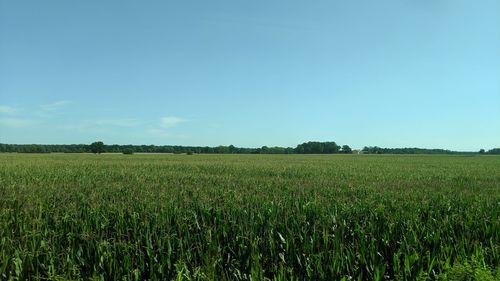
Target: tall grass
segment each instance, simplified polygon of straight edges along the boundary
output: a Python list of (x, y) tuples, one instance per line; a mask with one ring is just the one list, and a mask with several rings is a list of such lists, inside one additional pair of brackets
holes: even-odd
[(283, 155), (74, 155), (68, 154), (34, 155), (0, 154), (0, 279), (7, 280), (326, 280), (432, 280), (474, 257), (475, 261), (494, 271), (500, 263), (500, 157), (423, 156)]

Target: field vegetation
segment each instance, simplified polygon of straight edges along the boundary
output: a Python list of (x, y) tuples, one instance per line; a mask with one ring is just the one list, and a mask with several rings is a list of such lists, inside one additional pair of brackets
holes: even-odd
[(500, 156), (324, 155), (220, 155), (0, 154), (0, 279), (7, 280), (390, 280), (496, 280), (500, 275)]

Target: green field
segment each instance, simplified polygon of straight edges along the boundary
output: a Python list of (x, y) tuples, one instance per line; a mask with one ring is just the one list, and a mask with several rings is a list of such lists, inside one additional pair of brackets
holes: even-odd
[(439, 278), (453, 279), (468, 274), (479, 280), (492, 280), (499, 277), (500, 251), (500, 156), (405, 156), (329, 155), (180, 155), (0, 154), (0, 279), (5, 280), (169, 280), (342, 280), (432, 280)]

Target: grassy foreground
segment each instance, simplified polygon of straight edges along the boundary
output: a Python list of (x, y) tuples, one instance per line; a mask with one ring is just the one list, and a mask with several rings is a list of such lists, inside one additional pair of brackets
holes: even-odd
[(405, 280), (449, 278), (463, 267), (476, 267), (471, 274), (485, 278), (495, 278), (500, 259), (500, 157), (423, 156), (291, 155), (120, 155), (54, 154), (48, 155), (0, 154), (0, 279), (39, 280), (148, 280), (266, 280), (381, 280), (390, 279)]

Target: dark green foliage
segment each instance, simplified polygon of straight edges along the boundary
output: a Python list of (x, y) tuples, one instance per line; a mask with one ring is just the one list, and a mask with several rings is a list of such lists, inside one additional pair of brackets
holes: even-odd
[(307, 142), (297, 146), (295, 149), (295, 153), (302, 154), (328, 154), (339, 153), (341, 147), (339, 146), (334, 142)]
[[(363, 280), (435, 280), (440, 276), (452, 276), (474, 257), (495, 276), (500, 259), (500, 157), (403, 156), (245, 155), (199, 155), (195, 157), (183, 157), (176, 155), (135, 155), (132, 159), (119, 154), (102, 155), (99, 162), (93, 155), (52, 154), (48, 155), (0, 154), (0, 280), (172, 280)], [(473, 265), (474, 272), (485, 273)]]
[(362, 150), (363, 153), (368, 154), (477, 154), (477, 152), (472, 152), (454, 151), (442, 149), (436, 149), (414, 148), (383, 148), (376, 146), (372, 146), (368, 147), (364, 147)]
[(490, 150), (489, 149), (488, 154), (494, 154), (499, 155), (500, 153), (500, 148), (495, 148)]
[(123, 154), (130, 155), (134, 153), (134, 151), (132, 149), (128, 148), (126, 150), (125, 148), (122, 152)]
[(73, 153), (77, 153), (90, 152), (89, 145), (81, 144), (57, 145), (49, 145), (27, 144), (20, 145), (18, 144), (0, 144), (0, 152), (6, 152), (29, 153), (45, 153), (54, 152)]
[[(207, 147), (183, 146), (161, 145), (163, 146), (149, 145), (103, 145), (103, 150), (100, 152), (119, 153), (129, 149), (135, 152), (142, 153), (186, 153), (189, 151), (199, 154), (295, 154), (322, 154), (345, 153), (352, 153), (351, 148), (347, 145), (340, 147), (334, 142), (308, 142), (299, 145), (295, 148), (287, 147), (272, 147), (264, 146), (260, 148), (248, 148), (236, 147), (232, 145), (228, 146)], [(47, 145), (29, 144), (25, 145), (13, 144), (0, 144), (0, 152), (37, 153), (47, 153), (54, 152), (75, 153), (92, 152), (92, 145), (79, 144), (61, 145)], [(476, 154), (479, 152), (460, 152), (441, 149), (401, 148), (382, 148), (374, 146), (364, 148), (362, 153), (369, 154)], [(496, 148), (486, 152), (483, 150), (484, 154), (500, 154), (500, 149)]]
[(341, 152), (347, 154), (352, 154), (352, 149), (347, 145), (343, 145), (342, 148)]
[(105, 152), (105, 146), (103, 142), (99, 141), (90, 144), (89, 148), (91, 152), (95, 154), (99, 154)]

